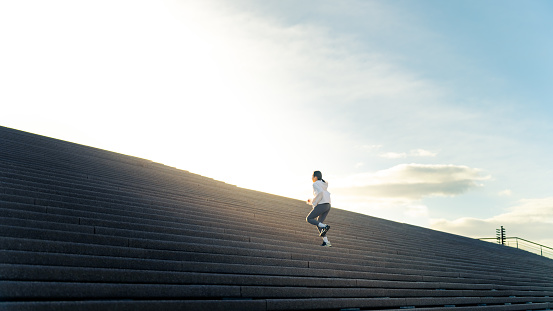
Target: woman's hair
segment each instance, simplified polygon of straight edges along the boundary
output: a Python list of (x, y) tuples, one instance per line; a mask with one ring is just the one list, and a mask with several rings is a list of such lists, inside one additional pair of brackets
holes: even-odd
[(316, 177), (317, 177), (317, 179), (322, 181), (326, 183), (326, 182), (322, 177), (322, 173), (319, 171), (314, 171), (313, 176)]

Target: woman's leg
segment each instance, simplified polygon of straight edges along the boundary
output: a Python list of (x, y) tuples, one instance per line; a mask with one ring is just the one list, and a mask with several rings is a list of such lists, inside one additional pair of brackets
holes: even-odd
[[(323, 223), (327, 216), (330, 210), (330, 204), (327, 210), (320, 215), (319, 216), (317, 219), (320, 223)], [(318, 226), (317, 227), (319, 233), (324, 229)]]
[[(318, 226), (326, 217), (330, 209), (330, 204), (326, 203), (322, 204), (319, 204), (313, 208), (311, 212), (307, 215), (306, 220), (308, 222), (313, 225), (314, 225)], [(323, 216), (322, 218), (320, 217)]]
[(324, 222), (324, 221), (326, 218), (330, 210), (330, 206), (329, 204), (327, 209), (326, 207), (325, 213), (324, 211), (321, 215), (320, 214), (317, 220), (320, 222)]

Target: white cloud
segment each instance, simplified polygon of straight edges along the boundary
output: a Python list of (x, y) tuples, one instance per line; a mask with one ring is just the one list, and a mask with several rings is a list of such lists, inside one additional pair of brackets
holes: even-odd
[(510, 196), (512, 195), (512, 191), (509, 189), (508, 189), (498, 192), (498, 195), (501, 196)]
[(539, 223), (544, 223), (553, 224), (553, 197), (549, 198), (541, 199), (529, 199), (521, 200), (519, 205), (511, 208), (509, 212), (493, 217), (491, 220), (499, 222), (506, 222), (516, 224)]
[(428, 208), (420, 203), (420, 202), (402, 198), (365, 198), (361, 200), (351, 196), (343, 196), (333, 192), (333, 205), (339, 208), (368, 215), (375, 217), (427, 227), (429, 226), (429, 213)]
[(403, 152), (399, 153), (395, 152), (389, 152), (381, 153), (379, 156), (383, 158), (394, 159), (404, 158), (411, 157), (434, 157), (438, 154), (436, 153), (422, 149), (415, 149), (408, 152)]
[(506, 230), (507, 236), (515, 236), (553, 247), (553, 206), (553, 197), (539, 199), (531, 199), (521, 200), (518, 205), (510, 208), (508, 212), (486, 219), (470, 218), (461, 218), (451, 221), (443, 219), (435, 219), (431, 220), (431, 228), (439, 230), (476, 238), (495, 236), (495, 229), (504, 226)]
[(414, 149), (416, 150), (411, 150), (409, 154), (410, 156), (419, 157), (434, 157), (438, 154), (427, 150), (421, 149)]
[(387, 152), (385, 153), (381, 153), (379, 156), (383, 158), (393, 159), (406, 158), (407, 156), (407, 154), (405, 153)]
[(365, 197), (396, 198), (407, 198), (415, 200), (430, 196), (440, 196), (459, 195), (471, 189), (479, 186), (478, 181), (488, 180), (491, 177), (482, 175), (481, 170), (465, 166), (449, 165), (400, 164), (389, 169), (379, 171), (374, 173), (363, 173), (352, 175), (336, 182), (336, 192), (342, 195)]

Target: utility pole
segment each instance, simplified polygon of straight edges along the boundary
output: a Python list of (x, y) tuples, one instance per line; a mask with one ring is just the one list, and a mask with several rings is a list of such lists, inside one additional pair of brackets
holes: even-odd
[(503, 245), (505, 244), (506, 234), (505, 230), (503, 226), (502, 225), (500, 229), (496, 229), (496, 237), (498, 244), (502, 244)]

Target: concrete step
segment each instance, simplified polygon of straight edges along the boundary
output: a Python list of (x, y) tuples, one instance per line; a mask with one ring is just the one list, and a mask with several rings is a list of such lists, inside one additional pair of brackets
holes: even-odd
[[(156, 300), (152, 301), (146, 300), (98, 300), (94, 301), (64, 301), (42, 302), (6, 302), (0, 306), (0, 310), (24, 311), (31, 310), (115, 310), (119, 311), (133, 310), (203, 310), (207, 311), (218, 310), (224, 311), (229, 310), (259, 311), (274, 310), (299, 310), (297, 309), (268, 309), (268, 300), (262, 300)], [(482, 306), (475, 305), (471, 306), (449, 307), (438, 306), (430, 308), (415, 308), (421, 311), (509, 311), (532, 310), (549, 310), (553, 305), (552, 303), (534, 303), (532, 304), (500, 305)], [(378, 307), (369, 310), (401, 310), (410, 309), (415, 306), (407, 306), (404, 308), (392, 309), (388, 308), (382, 309)], [(386, 301), (381, 300), (380, 303), (386, 305), (393, 304), (394, 301), (400, 302), (404, 301), (390, 299)], [(360, 310), (360, 308), (335, 308), (329, 310)], [(343, 302), (342, 305), (351, 305), (351, 302)], [(274, 307), (274, 303), (270, 306)]]
[(109, 299), (125, 297), (127, 299), (141, 299), (145, 298), (154, 299), (161, 299), (228, 298), (237, 298), (241, 297), (240, 286), (207, 285), (145, 284), (105, 283), (55, 282), (0, 281), (0, 290), (4, 301), (25, 300), (36, 300), (49, 299), (53, 300), (64, 299)]
[[(129, 237), (140, 237), (141, 232), (130, 230), (122, 230), (99, 227), (92, 228), (88, 226), (84, 225), (82, 231), (90, 232), (92, 229), (97, 234), (103, 235)], [(218, 243), (217, 241), (203, 239), (199, 237), (190, 237), (179, 235), (167, 235), (150, 233), (149, 232), (143, 237), (152, 236), (155, 244), (159, 237), (169, 238), (173, 243), (178, 240), (209, 244)], [(242, 239), (245, 242), (254, 241), (240, 246), (248, 249), (252, 247), (257, 248), (261, 246), (265, 249), (267, 249), (266, 245), (270, 245), (272, 240), (265, 240), (257, 238), (249, 238), (237, 235), (232, 240)], [(358, 256), (354, 254), (350, 254), (349, 258), (356, 258), (361, 259), (365, 258), (370, 259), (372, 265), (383, 266), (377, 261), (381, 261), (376, 257)], [(402, 266), (409, 269), (417, 268), (415, 265), (406, 267), (406, 262), (401, 262), (401, 265), (394, 265), (390, 262), (395, 260), (386, 257), (387, 265), (394, 268), (402, 268)], [(289, 251), (294, 251), (297, 253), (302, 250), (305, 246), (297, 246), (293, 245), (289, 247), (285, 247), (281, 242), (278, 249), (285, 249)], [(298, 255), (294, 258), (306, 260), (312, 260), (314, 255)], [(25, 230), (25, 233), (30, 234), (34, 228), (39, 227), (38, 222), (30, 222), (26, 224), (33, 228), (28, 232)], [(355, 262), (350, 260), (343, 260), (341, 251), (337, 251), (337, 256), (335, 261)], [(447, 271), (456, 271), (452, 268), (441, 269), (436, 265), (433, 269)], [(203, 235), (208, 236), (212, 233), (204, 233), (200, 232), (196, 235), (202, 236)], [(232, 237), (232, 235), (218, 235), (219, 238)], [(315, 253), (322, 254), (320, 248), (316, 248)], [(81, 226), (87, 222), (80, 218)], [(234, 247), (241, 245), (235, 243), (229, 246)], [(328, 258), (331, 262), (333, 257), (331, 255)], [(429, 265), (428, 262), (422, 263), (421, 264)], [(48, 223), (49, 227), (55, 224)], [(82, 240), (79, 236), (76, 240)], [(225, 239), (223, 243), (229, 243)], [(35, 235), (40, 233), (35, 231)], [(324, 252), (328, 255), (328, 250)], [(9, 223), (9, 219), (5, 221)]]
[[(156, 209), (156, 206), (151, 206), (151, 202), (150, 205), (145, 205), (144, 208), (151, 209), (153, 208)], [(306, 210), (300, 214), (302, 215), (297, 218), (299, 219), (303, 219), (304, 213), (306, 213), (308, 211)], [(193, 209), (194, 207), (189, 205), (187, 206), (188, 212), (192, 212), (191, 209), (192, 208)], [(125, 205), (120, 205), (116, 207), (118, 208), (117, 209), (127, 208), (126, 207)], [(216, 213), (220, 211), (217, 210), (211, 210), (212, 213)], [(133, 209), (135, 209), (139, 206), (132, 204)], [(97, 205), (95, 206), (98, 206), (99, 202), (94, 201), (93, 203)], [(80, 202), (76, 198), (72, 198), (73, 201), (77, 200), (76, 202)], [(182, 206), (176, 206), (176, 208), (178, 208), (182, 209)], [(106, 206), (114, 206), (111, 203)], [(129, 202), (123, 201), (124, 202), (128, 203)], [(199, 209), (200, 211), (203, 209)], [(235, 212), (233, 213), (237, 213), (239, 212)], [(35, 187), (34, 187), (32, 188), (37, 188)], [(20, 190), (19, 190), (17, 191), (22, 191)], [(204, 208), (205, 210), (205, 205)]]
[[(267, 299), (267, 310), (313, 310), (332, 309), (337, 310), (349, 308), (371, 309), (380, 308), (392, 308), (396, 306), (405, 306), (405, 308), (414, 307), (430, 307), (428, 306), (443, 307), (449, 305), (466, 305), (477, 306), (484, 303), (491, 304), (495, 302), (494, 298), (462, 297), (450, 298), (427, 297), (423, 298), (354, 298), (300, 299)], [(525, 303), (524, 299), (509, 298), (510, 303)], [(546, 306), (548, 304), (543, 302), (540, 307)]]
[(296, 201), (294, 200), (289, 200), (292, 201)]
[[(256, 285), (252, 286), (200, 285), (173, 282), (169, 284), (152, 283), (145, 279), (140, 279), (140, 283), (108, 282), (102, 281), (91, 283), (89, 279), (85, 282), (51, 281), (0, 281), (0, 289), (4, 289), (2, 297), (6, 300), (38, 300), (50, 297), (51, 298), (63, 297), (71, 299), (102, 299), (119, 297), (149, 299), (216, 298), (214, 297), (231, 298), (258, 299), (276, 298), (283, 299), (328, 298), (341, 298), (372, 297), (376, 298), (387, 297), (424, 297), (443, 298), (447, 297), (454, 298), (458, 296), (469, 297), (481, 297), (485, 296), (480, 291), (458, 290), (393, 289), (379, 288), (330, 288), (324, 281), (319, 284), (326, 287), (304, 287), (295, 285), (282, 287)], [(525, 299), (537, 299), (534, 297), (525, 297)], [(71, 292), (71, 295), (65, 295), (64, 292)]]
[[(526, 304), (504, 305), (480, 306), (468, 306), (470, 307), (457, 306), (430, 308), (416, 308), (415, 311), (518, 311), (539, 310), (537, 311), (551, 310), (551, 304), (545, 303), (536, 303), (532, 304)], [(404, 311), (406, 308), (400, 309), (376, 309), (381, 310), (391, 311), (400, 310)]]
[[(76, 254), (84, 254), (102, 256), (111, 256), (122, 257), (141, 258), (164, 259), (170, 260), (174, 259), (181, 260), (183, 255), (177, 251), (157, 250), (153, 249), (135, 248), (108, 246), (102, 246), (96, 245), (93, 247), (87, 244), (37, 240), (33, 240), (16, 238), (7, 238), (3, 237), (0, 241), (1, 248), (7, 250), (17, 250), (22, 251), (59, 253)], [(205, 250), (202, 245), (189, 244), (185, 249), (189, 251)], [(365, 269), (370, 269), (370, 267), (365, 267)]]
[[(197, 269), (194, 262), (211, 263), (207, 267), (211, 268), (218, 264), (230, 264), (227, 268), (232, 270), (217, 269), (218, 271), (228, 273), (243, 273), (248, 270), (241, 267), (232, 266), (232, 264), (243, 264), (253, 266), (260, 266), (261, 271), (268, 267), (277, 267), (286, 268), (281, 275), (289, 275), (300, 276), (311, 275), (309, 271), (317, 271), (321, 276), (332, 275), (339, 275), (356, 278), (362, 277), (375, 280), (423, 281), (441, 283), (491, 284), (492, 281), (496, 289), (506, 289), (500, 285), (513, 285), (503, 280), (493, 280), (476, 275), (472, 275), (464, 277), (445, 277), (425, 276), (414, 271), (405, 270), (403, 275), (400, 271), (376, 272), (369, 266), (363, 266), (332, 264), (322, 264), (315, 262), (258, 257), (244, 256), (218, 255), (209, 253), (193, 253), (186, 251), (178, 251), (156, 250), (140, 248), (97, 246), (91, 247), (85, 244), (72, 243), (49, 242), (24, 239), (15, 239), (1, 238), (0, 245), (6, 258), (0, 258), (1, 262), (13, 264), (17, 263), (49, 265), (78, 266), (81, 261), (86, 260), (87, 267), (107, 267), (111, 264), (118, 268), (143, 269), (146, 264), (144, 260), (152, 260), (152, 266), (159, 270), (178, 270), (181, 264), (192, 262), (193, 269)], [(541, 287), (535, 282), (530, 283), (518, 282), (516, 286), (524, 286), (526, 290), (552, 290), (551, 286), (547, 287), (547, 283)], [(186, 270), (188, 271), (209, 272), (209, 270)], [(123, 264), (127, 257), (129, 266)]]
[[(537, 311), (545, 310), (549, 310), (553, 305), (553, 303), (538, 303), (528, 304), (525, 303), (521, 304), (512, 304), (508, 305), (504, 304), (496, 305), (489, 305), (467, 306), (458, 306), (440, 307), (424, 308), (424, 307), (414, 309), (417, 311), (516, 311), (539, 310)], [(400, 309), (376, 309), (379, 310), (393, 311), (396, 310), (405, 310), (405, 307)]]
[[(77, 188), (104, 187), (110, 188), (108, 192), (126, 190), (124, 191), (135, 192), (139, 190), (155, 195), (156, 191), (151, 190), (154, 188), (162, 189), (166, 195), (185, 195), (196, 194), (200, 197), (213, 198), (213, 199), (222, 198), (230, 203), (235, 202), (241, 205), (255, 201), (262, 196), (267, 201), (259, 203), (269, 206), (274, 202), (277, 196), (266, 194), (260, 194), (240, 188), (241, 192), (247, 192), (250, 194), (246, 196), (242, 193), (237, 196), (236, 191), (238, 188), (219, 182), (216, 186), (202, 182), (185, 181), (181, 178), (167, 182), (159, 183), (162, 179), (157, 178), (154, 180), (149, 176), (145, 176), (139, 179), (134, 179), (135, 172), (124, 179), (121, 173), (115, 178), (99, 177), (88, 172), (67, 172), (67, 170), (52, 170), (44, 167), (30, 168), (15, 167), (12, 165), (3, 165), (0, 163), (3, 167), (1, 176), (7, 177), (17, 180), (21, 183), (38, 182), (50, 187), (67, 186), (71, 188), (71, 184), (74, 184)], [(293, 202), (297, 205), (301, 201), (288, 199), (286, 202)], [(151, 175), (151, 172), (147, 172), (147, 175)], [(108, 169), (110, 173), (114, 170)]]
[[(84, 212), (85, 214), (86, 215), (90, 217), (101, 217), (103, 216), (99, 214), (93, 215), (95, 214), (90, 215), (90, 212)], [(198, 224), (205, 226), (212, 225), (213, 223), (210, 224), (205, 222), (199, 222)], [(84, 215), (77, 212), (70, 212), (74, 215)], [(146, 217), (148, 215), (144, 214), (140, 216)], [(51, 211), (53, 210), (51, 209), (50, 209)], [(294, 233), (296, 232), (295, 230)], [(137, 220), (136, 218), (135, 220)], [(261, 228), (263, 228), (262, 226)], [(356, 244), (358, 244), (357, 242)], [(372, 248), (371, 250), (373, 250)], [(259, 226), (258, 227), (259, 229)]]
[[(94, 215), (92, 216), (102, 217), (102, 215)], [(269, 243), (271, 241), (262, 241), (265, 243)], [(34, 208), (36, 206), (32, 205), (30, 206)], [(489, 266), (488, 269), (490, 269)], [(243, 235), (243, 232), (242, 233)]]
[[(424, 306), (466, 305), (491, 304), (495, 303), (500, 299), (509, 303), (545, 302), (539, 297), (445, 297), (403, 298), (377, 297), (384, 292), (378, 290), (350, 288), (338, 289), (312, 288), (273, 288), (253, 286), (192, 285), (158, 284), (57, 282), (40, 282), (0, 281), (0, 288), (4, 301), (31, 300), (52, 299), (50, 300), (69, 299), (89, 300), (94, 299), (182, 299), (215, 298), (219, 299), (242, 298), (266, 298), (268, 310), (282, 310), (343, 308), (352, 305), (359, 307), (383, 307), (391, 305)], [(356, 298), (365, 295), (376, 298)], [(267, 297), (289, 297), (284, 299), (276, 299)], [(429, 291), (423, 291), (423, 295), (427, 295)]]
[(0, 292), (0, 310), (92, 309), (137, 310), (161, 309), (224, 310), (338, 310), (352, 308), (376, 310), (410, 308), (421, 310), (545, 310), (553, 303), (553, 261), (518, 250), (333, 208), (330, 216), (332, 248), (320, 248), (314, 228), (303, 221), (310, 208), (300, 201), (244, 189), (144, 160), (68, 143), (0, 127)]
[[(19, 239), (48, 239), (57, 241), (88, 243), (115, 246), (127, 246), (144, 249), (159, 249), (170, 254), (169, 250), (176, 251), (188, 250), (186, 257), (191, 258), (202, 258), (206, 260), (217, 258), (223, 260), (221, 256), (215, 256), (215, 254), (226, 255), (239, 255), (234, 259), (226, 258), (225, 260), (241, 261), (248, 257), (256, 257), (292, 260), (299, 262), (310, 262), (311, 266), (323, 269), (351, 269), (385, 273), (400, 273), (429, 276), (437, 276), (455, 278), (460, 278), (460, 273), (425, 271), (425, 266), (413, 266), (401, 269), (373, 268), (370, 261), (358, 261), (339, 258), (324, 257), (324, 262), (317, 262), (321, 256), (298, 255), (287, 252), (257, 249), (250, 247), (252, 243), (242, 245), (237, 242), (233, 243), (222, 241), (229, 246), (212, 246), (213, 239), (187, 238), (191, 240), (204, 243), (183, 243), (131, 238), (127, 239), (115, 239), (114, 235), (72, 233), (49, 230), (29, 228), (21, 228), (10, 226), (3, 226), (0, 230), (8, 230), (1, 235)], [(470, 275), (466, 273), (464, 277), (483, 277), (475, 274)], [(200, 252), (201, 255), (190, 253), (192, 252)], [(45, 243), (41, 242), (40, 247), (44, 247)], [(281, 260), (278, 264), (285, 264)], [(95, 231), (102, 228), (94, 228)], [(209, 253), (210, 256), (204, 255)]]
[(264, 300), (163, 300), (159, 300), (116, 300), (60, 301), (54, 301), (42, 302), (38, 301), (28, 302), (5, 302), (0, 305), (0, 310), (19, 311), (42, 311), (46, 310), (67, 311), (81, 310), (82, 311), (95, 311), (99, 310), (112, 311), (154, 311), (165, 310), (169, 311), (176, 310), (220, 311), (267, 311), (267, 302)]
[[(492, 285), (471, 286), (472, 284), (438, 283), (430, 282), (396, 282), (372, 280), (350, 279), (307, 277), (276, 277), (256, 275), (242, 275), (180, 272), (145, 270), (111, 269), (75, 267), (10, 264), (0, 264), (0, 274), (3, 280), (9, 280), (20, 281), (24, 280), (78, 282), (134, 283), (183, 284), (201, 285), (206, 284), (228, 285), (255, 286), (263, 286), (268, 287), (262, 291), (267, 294), (276, 295), (286, 291), (286, 287), (278, 289), (277, 294), (271, 294), (271, 291), (279, 286), (298, 287), (302, 290), (309, 288), (324, 286), (321, 290), (327, 290), (324, 288), (370, 288), (378, 291), (371, 294), (375, 296), (418, 296), (414, 293), (425, 293), (429, 296), (439, 297), (444, 296), (484, 296), (488, 297), (497, 296), (526, 296), (539, 297), (552, 296), (553, 290), (547, 291), (524, 290), (506, 287), (500, 290), (494, 289)], [(389, 294), (382, 295), (382, 290), (389, 290)], [(334, 294), (324, 294), (329, 297)], [(412, 289), (416, 291), (404, 292)], [(253, 293), (248, 295), (253, 297)]]
[[(98, 301), (70, 301), (48, 302), (10, 302), (0, 305), (0, 310), (26, 311), (31, 310), (59, 310), (63, 311), (68, 310), (81, 310), (85, 311), (106, 310), (128, 311), (141, 310), (139, 311), (175, 310), (223, 311), (229, 310), (232, 311), (267, 311), (267, 300), (204, 300), (200, 301), (188, 300), (170, 300), (150, 301), (146, 300), (134, 301), (117, 300), (111, 301), (100, 300)], [(553, 305), (546, 303), (535, 304), (482, 306), (450, 307), (416, 308), (417, 311), (510, 311), (535, 310), (549, 310)], [(378, 310), (385, 311), (396, 310), (404, 310), (410, 308), (390, 309), (371, 308), (373, 311)], [(361, 310), (358, 308), (336, 308), (335, 310)]]
[(243, 274), (253, 275), (311, 277), (348, 278), (376, 280), (380, 279), (391, 281), (423, 281), (420, 277), (416, 278), (399, 275), (388, 275), (385, 279), (384, 275), (365, 272), (319, 269), (304, 267), (295, 267), (272, 265), (256, 265), (249, 262), (235, 263), (199, 262), (176, 260), (165, 260), (134, 258), (79, 255), (58, 254), (22, 251), (9, 251), (1, 250), (0, 263), (9, 264), (44, 265), (60, 265), (70, 267), (85, 267), (142, 270), (175, 271), (206, 273)]
[[(13, 281), (91, 282), (118, 283), (145, 283), (164, 284), (215, 285), (270, 286), (312, 287), (323, 284), (328, 287), (336, 288), (347, 287), (352, 288), (358, 286), (356, 279), (335, 278), (278, 276), (257, 275), (202, 273), (179, 271), (138, 270), (126, 269), (54, 266), (13, 264), (0, 264), (0, 273), (2, 280)], [(413, 284), (409, 283), (399, 284), (388, 282), (375, 283), (375, 285), (404, 286), (411, 286), (415, 288), (432, 288), (433, 284)]]

